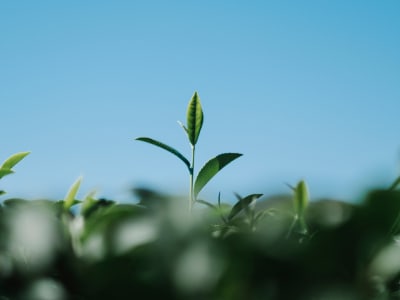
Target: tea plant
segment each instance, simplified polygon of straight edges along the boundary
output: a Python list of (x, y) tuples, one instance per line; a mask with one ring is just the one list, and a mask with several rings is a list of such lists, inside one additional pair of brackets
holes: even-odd
[[(0, 203), (0, 299), (51, 299), (56, 300), (131, 299), (136, 295), (145, 295), (145, 299), (230, 299), (234, 300), (253, 299), (340, 299), (391, 300), (400, 299), (400, 190), (400, 176), (389, 188), (371, 191), (355, 204), (329, 199), (311, 202), (306, 182), (302, 180), (290, 188), (294, 194), (268, 198), (256, 203), (263, 194), (251, 194), (243, 197), (235, 193), (237, 201), (233, 206), (222, 202), (220, 193), (216, 204), (197, 198), (202, 189), (221, 169), (241, 155), (237, 153), (223, 153), (209, 160), (195, 176), (195, 152), (204, 117), (198, 94), (194, 93), (187, 110), (187, 125), (181, 124), (188, 138), (191, 148), (190, 160), (175, 149), (154, 139), (142, 137), (136, 139), (161, 148), (177, 156), (187, 167), (190, 181), (189, 198), (189, 210), (197, 202), (211, 207), (191, 216), (181, 209), (179, 201), (168, 195), (140, 188), (133, 191), (141, 198), (139, 204), (119, 203), (105, 199), (96, 199), (93, 191), (81, 199), (76, 199), (82, 179), (78, 177), (61, 201), (46, 200), (8, 199)], [(0, 178), (13, 173), (13, 167), (30, 152), (21, 152), (10, 156), (0, 167)]]
[[(0, 168), (0, 179), (3, 178), (3, 177), (14, 173), (13, 167), (20, 162), (23, 158), (27, 156), (30, 152), (21, 152), (14, 154), (8, 158), (4, 161)], [(6, 193), (5, 191), (1, 190), (0, 191), (0, 195), (2, 195)]]
[(202, 128), (204, 116), (199, 96), (197, 92), (195, 92), (190, 101), (187, 110), (186, 118), (187, 120), (186, 126), (180, 122), (179, 123), (184, 130), (190, 143), (191, 151), (191, 157), (190, 161), (176, 149), (159, 141), (146, 137), (138, 137), (136, 140), (145, 142), (161, 148), (171, 153), (180, 159), (187, 167), (189, 175), (189, 211), (191, 211), (194, 204), (197, 200), (198, 195), (207, 183), (223, 168), (231, 162), (241, 156), (243, 154), (235, 153), (226, 153), (220, 154), (208, 161), (201, 169), (194, 179), (195, 163), (195, 157), (196, 145)]

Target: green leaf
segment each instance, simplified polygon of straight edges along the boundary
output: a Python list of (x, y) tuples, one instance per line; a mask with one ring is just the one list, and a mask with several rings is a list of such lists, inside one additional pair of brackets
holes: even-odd
[(64, 208), (65, 210), (69, 210), (75, 203), (75, 198), (81, 183), (82, 179), (82, 177), (79, 177), (74, 183), (69, 190), (64, 199)]
[(245, 209), (254, 201), (262, 196), (264, 194), (251, 194), (242, 199), (241, 197), (237, 195), (238, 201), (233, 207), (229, 215), (228, 216), (228, 220), (231, 220), (239, 213), (244, 209)]
[(1, 167), (3, 169), (10, 169), (10, 170), (19, 162), (31, 152), (20, 152), (11, 156), (7, 159), (6, 160)]
[(189, 170), (190, 168), (190, 162), (178, 151), (172, 147), (165, 144), (156, 140), (150, 138), (144, 137), (138, 137), (140, 138), (136, 138), (136, 140), (141, 141), (154, 145), (163, 149), (173, 154), (183, 161)]
[(187, 110), (187, 127), (184, 127), (188, 135), (189, 140), (192, 146), (194, 146), (197, 142), (203, 123), (203, 113), (201, 105), (199, 96), (198, 96), (197, 92), (195, 92), (190, 101)]
[(0, 190), (0, 196), (6, 194), (6, 192), (2, 190)]
[(238, 153), (225, 153), (217, 156), (208, 161), (203, 167), (198, 174), (195, 182), (194, 189), (195, 199), (197, 196), (204, 186), (223, 168), (228, 164), (234, 160), (242, 155)]
[(295, 213), (300, 217), (302, 217), (305, 211), (309, 201), (308, 190), (306, 184), (302, 179), (297, 185), (295, 189), (295, 200), (294, 198), (295, 204)]
[(10, 169), (2, 168), (0, 168), (0, 178), (5, 177), (3, 176), (9, 175), (14, 173), (15, 172)]

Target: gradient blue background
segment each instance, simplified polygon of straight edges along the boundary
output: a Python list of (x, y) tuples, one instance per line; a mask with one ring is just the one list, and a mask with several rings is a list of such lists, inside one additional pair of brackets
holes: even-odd
[(189, 145), (176, 120), (185, 121), (187, 103), (196, 89), (199, 93), (206, 119), (198, 144), (198, 167), (211, 157), (222, 152), (239, 152), (245, 155), (221, 172), (201, 194), (212, 201), (220, 190), (225, 200), (233, 199), (232, 192), (243, 194), (258, 192), (269, 194), (288, 192), (285, 182), (295, 184), (300, 178), (307, 181), (313, 198), (329, 196), (353, 201), (369, 187), (389, 185), (399, 173), (400, 121), (400, 1), (322, 1), (1, 1), (0, 6), (0, 97), (1, 127), (0, 160), (20, 150), (33, 152), (15, 168), (17, 173), (0, 181), (0, 188), (8, 191), (8, 197), (62, 197), (78, 176), (83, 175), (84, 179), (79, 196), (98, 188), (98, 195), (123, 200), (130, 199), (130, 187), (144, 185), (172, 193), (186, 193), (188, 182), (185, 166), (174, 157), (154, 147), (132, 140), (139, 136), (150, 136), (172, 145), (189, 155)]

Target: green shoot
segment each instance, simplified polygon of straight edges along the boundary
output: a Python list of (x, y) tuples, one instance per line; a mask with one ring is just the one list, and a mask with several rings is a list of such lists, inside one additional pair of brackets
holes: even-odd
[(309, 200), (309, 196), (307, 186), (304, 180), (301, 180), (296, 187), (288, 186), (293, 190), (294, 194), (294, 213), (295, 213), (294, 217), (293, 222), (288, 233), (288, 237), (290, 235), (296, 225), (299, 226), (299, 233), (304, 234), (304, 235), (308, 233), (308, 229), (305, 220), (305, 215), (306, 209), (308, 205)]
[(82, 177), (79, 177), (73, 184), (70, 188), (66, 195), (64, 199), (64, 210), (68, 211), (76, 202), (76, 196), (80, 186), (82, 179)]
[(213, 158), (206, 163), (195, 178), (194, 174), (195, 168), (195, 159), (196, 145), (202, 128), (204, 117), (199, 95), (196, 91), (189, 102), (186, 115), (186, 125), (179, 122), (180, 126), (184, 129), (190, 144), (191, 150), (191, 160), (188, 159), (176, 149), (166, 144), (147, 137), (140, 137), (135, 139), (141, 141), (154, 145), (171, 153), (180, 159), (187, 167), (189, 175), (189, 211), (191, 211), (193, 206), (197, 199), (197, 196), (204, 187), (221, 169), (234, 160), (242, 155), (237, 153), (227, 153), (221, 154)]
[[(1, 166), (0, 167), (0, 179), (3, 178), (3, 177), (14, 173), (14, 171), (12, 168), (17, 164), (31, 152), (20, 152), (15, 154), (14, 154), (5, 160)], [(6, 193), (5, 191), (1, 190), (0, 191), (0, 195), (2, 195)]]

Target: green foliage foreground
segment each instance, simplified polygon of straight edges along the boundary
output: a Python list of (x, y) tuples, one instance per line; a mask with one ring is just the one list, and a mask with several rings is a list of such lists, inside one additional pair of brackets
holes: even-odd
[[(150, 138), (138, 139), (167, 150), (184, 162), (189, 172), (189, 200), (169, 196), (145, 189), (134, 189), (140, 201), (136, 204), (123, 204), (105, 199), (97, 199), (92, 192), (82, 199), (76, 197), (81, 179), (74, 183), (64, 199), (59, 201), (11, 199), (4, 200), (0, 206), (0, 299), (36, 299), (41, 300), (98, 299), (294, 299), (400, 299), (400, 246), (397, 239), (400, 235), (400, 192), (396, 188), (400, 182), (398, 178), (388, 190), (375, 190), (368, 193), (363, 201), (356, 205), (332, 200), (310, 201), (306, 183), (302, 180), (292, 187), (292, 196), (261, 198), (262, 194), (253, 194), (243, 197), (236, 195), (235, 205), (228, 204), (219, 196), (211, 202), (199, 199), (199, 192), (212, 177), (227, 164), (241, 155), (233, 153), (221, 154), (212, 159), (194, 177), (194, 148), (200, 133), (203, 117), (200, 101), (196, 93), (189, 103), (187, 125), (183, 127), (188, 136), (192, 151), (191, 162), (175, 149)], [(0, 178), (13, 173), (13, 169), (29, 152), (12, 155), (0, 168)]]

